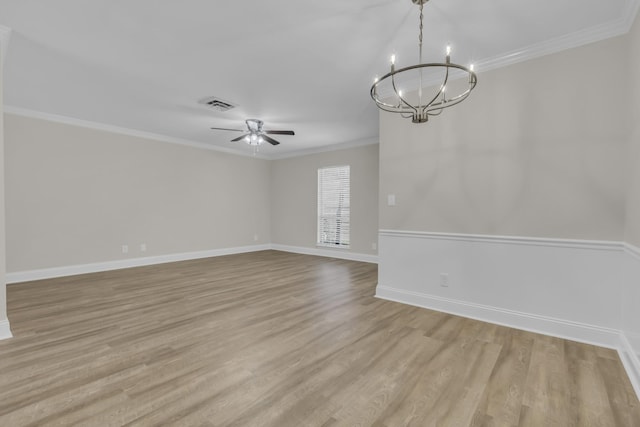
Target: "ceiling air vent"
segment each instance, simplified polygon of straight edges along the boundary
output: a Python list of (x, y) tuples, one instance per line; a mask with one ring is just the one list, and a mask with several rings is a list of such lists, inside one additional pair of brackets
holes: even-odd
[(227, 111), (236, 107), (237, 105), (214, 96), (212, 96), (200, 100), (199, 103), (217, 111), (223, 112)]

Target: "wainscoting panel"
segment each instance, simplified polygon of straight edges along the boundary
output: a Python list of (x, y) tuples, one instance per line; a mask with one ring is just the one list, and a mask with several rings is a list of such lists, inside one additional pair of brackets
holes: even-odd
[(619, 348), (620, 304), (623, 276), (622, 267), (624, 247), (621, 243), (430, 233), (381, 230), (379, 234), (379, 279), (377, 295), (384, 298), (523, 329), (613, 348)]
[(640, 249), (626, 243), (625, 248), (625, 279), (622, 294), (622, 318), (621, 347), (619, 351), (620, 355), (638, 396), (640, 396)]

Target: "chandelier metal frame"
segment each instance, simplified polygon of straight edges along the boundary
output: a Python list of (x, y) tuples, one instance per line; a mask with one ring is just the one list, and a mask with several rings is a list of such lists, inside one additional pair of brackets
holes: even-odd
[[(419, 6), (420, 12), (419, 41), (419, 64), (401, 68), (395, 70), (395, 54), (391, 58), (391, 71), (380, 78), (376, 78), (370, 90), (371, 97), (381, 110), (401, 114), (403, 118), (411, 118), (413, 123), (422, 123), (427, 122), (430, 116), (437, 116), (445, 109), (460, 103), (466, 99), (477, 84), (477, 77), (473, 69), (473, 65), (466, 67), (462, 65), (451, 63), (450, 56), (451, 50), (448, 46), (444, 63), (422, 63), (423, 39), (423, 6), (430, 0), (410, 0), (415, 4)], [(419, 78), (418, 89), (418, 101), (414, 104), (410, 103), (396, 85), (396, 76), (414, 70), (418, 70)], [(444, 79), (435, 95), (431, 96), (427, 102), (423, 102), (423, 72), (427, 69), (439, 69), (444, 70)], [(450, 98), (445, 97), (451, 69), (463, 71), (468, 77), (468, 85), (464, 91)], [(379, 95), (378, 88), (384, 84), (389, 85), (384, 81), (388, 81), (393, 92), (389, 97), (385, 94)], [(380, 97), (395, 98), (396, 103), (389, 103)]]

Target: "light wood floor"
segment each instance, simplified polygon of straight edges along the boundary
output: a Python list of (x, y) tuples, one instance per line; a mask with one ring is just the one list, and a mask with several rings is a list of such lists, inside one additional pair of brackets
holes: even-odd
[(0, 342), (0, 427), (63, 425), (115, 426), (399, 426), (640, 426), (640, 406), (615, 351), (484, 323), (373, 298), (378, 273), (376, 265), (269, 251), (72, 277), (8, 286), (8, 311), (15, 338)]

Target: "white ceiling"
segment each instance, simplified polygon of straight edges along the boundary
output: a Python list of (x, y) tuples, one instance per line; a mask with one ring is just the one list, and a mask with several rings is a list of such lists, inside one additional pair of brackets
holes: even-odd
[[(277, 136), (282, 144), (274, 148), (266, 144), (260, 147), (263, 157), (277, 157), (322, 149), (335, 144), (356, 145), (378, 141), (378, 111), (368, 95), (373, 76), (387, 73), (389, 55), (396, 52), (399, 66), (417, 63), (418, 8), (409, 0), (333, 0), (311, 1), (289, 0), (249, 1), (193, 0), (169, 1), (148, 0), (0, 0), (0, 24), (12, 30), (4, 73), (4, 101), (6, 111), (39, 113), (44, 116), (57, 116), (161, 136), (165, 139), (251, 154), (251, 148), (245, 144), (228, 142), (239, 134), (208, 129), (213, 126), (242, 129), (246, 118), (264, 119), (266, 129), (294, 129), (297, 136)], [(466, 64), (475, 62), (481, 86), (483, 70), (624, 33), (631, 26), (639, 0), (430, 0), (425, 6), (425, 63), (442, 61), (446, 43), (453, 47), (452, 61)], [(240, 106), (223, 114), (198, 105), (199, 99), (215, 95)]]

